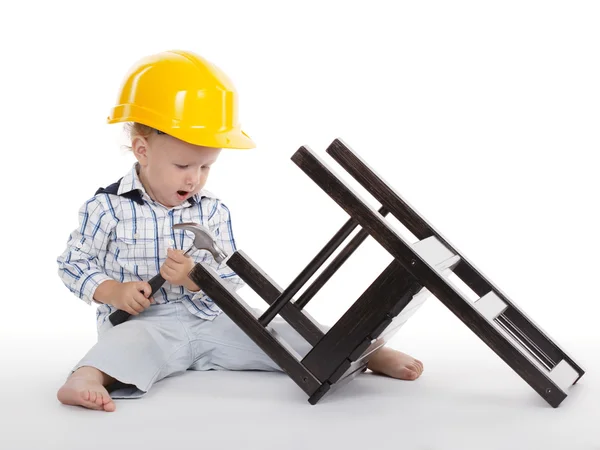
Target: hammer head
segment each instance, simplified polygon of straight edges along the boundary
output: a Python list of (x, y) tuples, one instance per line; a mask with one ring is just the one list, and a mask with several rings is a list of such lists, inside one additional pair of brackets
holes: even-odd
[(217, 263), (221, 263), (227, 256), (224, 252), (216, 243), (210, 231), (205, 227), (200, 224), (192, 222), (185, 223), (181, 223), (173, 225), (173, 229), (181, 229), (191, 231), (194, 235), (193, 245), (200, 250), (206, 250), (210, 252)]

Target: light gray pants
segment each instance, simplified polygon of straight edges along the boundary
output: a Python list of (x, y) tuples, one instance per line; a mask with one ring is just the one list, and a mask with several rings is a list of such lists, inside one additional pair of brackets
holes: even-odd
[[(111, 398), (138, 398), (145, 394), (153, 384), (166, 377), (183, 373), (187, 370), (250, 370), (281, 371), (280, 367), (275, 363), (230, 319), (223, 313), (212, 321), (204, 320), (195, 316), (181, 302), (153, 305), (137, 316), (133, 316), (126, 322), (114, 327), (108, 319), (98, 330), (98, 341), (72, 371), (84, 366), (94, 367), (117, 380), (111, 393)], [(312, 348), (287, 322), (278, 318), (269, 324), (302, 358)]]

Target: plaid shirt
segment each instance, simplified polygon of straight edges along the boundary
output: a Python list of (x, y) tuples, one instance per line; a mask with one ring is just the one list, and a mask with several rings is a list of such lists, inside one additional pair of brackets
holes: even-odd
[[(145, 191), (137, 175), (137, 162), (120, 181), (116, 195), (111, 193), (97, 193), (79, 209), (79, 227), (70, 234), (65, 251), (57, 258), (59, 276), (70, 291), (89, 304), (93, 302), (99, 305), (97, 309), (97, 324), (99, 328), (116, 308), (110, 305), (96, 302), (93, 298), (95, 290), (102, 282), (112, 279), (120, 282), (137, 281), (148, 281), (159, 272), (160, 267), (166, 259), (168, 247), (185, 250), (193, 246), (193, 234), (184, 230), (175, 230), (171, 227), (176, 223), (189, 222), (199, 223), (210, 229), (218, 244), (228, 256), (236, 250), (229, 210), (220, 200), (207, 191), (202, 191), (182, 204), (170, 209), (152, 200)], [(212, 320), (222, 312), (202, 291), (194, 293), (181, 286), (166, 282), (153, 296), (157, 305), (172, 302), (183, 302), (192, 313), (203, 319)], [(243, 286), (243, 281), (224, 264), (217, 264), (209, 251), (193, 249), (187, 254), (197, 262), (205, 262), (215, 269), (221, 278), (229, 282), (235, 291)]]

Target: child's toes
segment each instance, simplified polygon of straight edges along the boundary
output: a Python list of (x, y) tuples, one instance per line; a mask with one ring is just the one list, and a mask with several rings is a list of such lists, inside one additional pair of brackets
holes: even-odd
[(104, 410), (108, 412), (112, 412), (115, 411), (116, 407), (113, 400), (109, 397), (108, 399), (106, 398), (105, 397), (105, 402), (103, 406)]
[(57, 393), (58, 400), (65, 405), (82, 406), (91, 409), (98, 410), (115, 411), (115, 406), (107, 390), (96, 380), (91, 380), (83, 378), (71, 377), (67, 381), (59, 390)]
[(92, 390), (85, 390), (81, 392), (81, 398), (83, 401), (83, 406), (84, 406), (91, 409), (102, 409), (102, 404), (98, 405), (96, 402), (96, 392)]
[(416, 371), (408, 367), (404, 367), (401, 374), (400, 378), (407, 380), (413, 380), (417, 378), (418, 374)]

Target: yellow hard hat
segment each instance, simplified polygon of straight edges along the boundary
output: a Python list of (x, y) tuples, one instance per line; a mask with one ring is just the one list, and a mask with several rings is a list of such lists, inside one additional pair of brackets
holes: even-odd
[(249, 136), (241, 130), (238, 120), (238, 95), (230, 79), (216, 66), (200, 56), (191, 52), (183, 51), (167, 51), (145, 57), (135, 63), (123, 81), (116, 105), (107, 119), (108, 123), (129, 122), (137, 122), (156, 129), (189, 143), (208, 147), (248, 149), (256, 146)]

